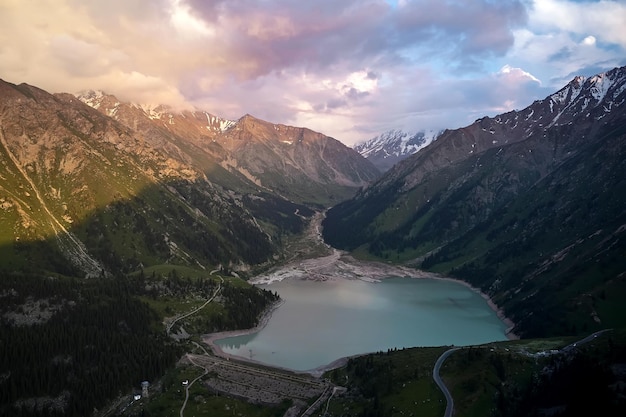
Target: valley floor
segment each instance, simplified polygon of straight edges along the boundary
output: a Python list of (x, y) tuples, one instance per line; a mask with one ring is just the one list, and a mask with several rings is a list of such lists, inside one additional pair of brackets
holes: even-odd
[[(253, 284), (267, 284), (288, 279), (300, 279), (324, 281), (343, 279), (355, 279), (375, 282), (391, 277), (425, 278), (451, 280), (467, 286), (478, 292), (467, 283), (442, 276), (432, 273), (398, 265), (394, 265), (377, 262), (357, 260), (346, 253), (327, 246), (322, 240), (320, 232), (320, 226), (323, 215), (319, 213), (312, 222), (307, 232), (301, 239), (292, 243), (291, 258), (285, 263), (251, 280)], [(236, 361), (240, 364), (233, 371), (246, 373), (245, 368), (254, 369), (255, 361), (248, 358), (231, 356), (223, 351), (214, 341), (228, 337), (256, 332), (267, 323), (275, 309), (281, 307), (279, 302), (265, 313), (256, 327), (251, 329), (209, 334), (204, 337), (202, 341), (210, 346), (214, 354), (223, 359)], [(341, 358), (331, 363), (309, 372), (313, 377), (319, 377), (326, 371), (344, 366), (350, 358)], [(481, 293), (490, 306), (509, 327), (507, 335), (511, 339), (517, 338), (511, 331), (513, 325), (487, 296)], [(221, 389), (234, 395), (239, 395), (235, 385), (230, 387), (222, 385)], [(276, 369), (277, 373), (290, 371)], [(249, 366), (245, 365), (248, 361)]]
[(268, 284), (286, 279), (301, 279), (323, 281), (342, 279), (357, 279), (370, 282), (376, 282), (391, 277), (423, 278), (447, 280), (457, 282), (470, 288), (481, 295), (507, 326), (507, 338), (512, 339), (519, 339), (513, 331), (515, 324), (505, 316), (503, 311), (485, 294), (464, 281), (442, 276), (438, 274), (400, 265), (369, 261), (357, 260), (346, 252), (335, 249), (324, 243), (321, 234), (321, 223), (323, 219), (323, 213), (317, 213), (307, 231), (300, 240), (294, 244), (295, 249), (291, 250), (292, 258), (285, 263), (272, 269), (266, 273), (259, 275), (249, 281), (254, 284)]
[[(206, 352), (190, 352), (182, 358), (180, 364), (184, 369), (203, 368), (205, 373), (210, 372), (212, 376), (209, 381), (204, 378), (201, 389), (258, 404), (276, 404), (276, 396), (272, 387), (279, 387), (282, 392), (285, 384), (298, 393), (289, 397), (293, 404), (285, 415), (301, 414), (313, 400), (317, 402), (317, 409), (329, 396), (333, 386), (320, 378), (324, 372), (344, 366), (350, 358), (341, 358), (331, 363), (309, 372), (310, 375), (299, 374), (288, 370), (269, 367), (246, 358), (232, 356), (225, 353), (213, 341), (236, 335), (256, 332), (267, 323), (275, 309), (282, 304), (278, 302), (265, 312), (259, 321), (259, 325), (252, 329), (215, 333), (203, 336), (202, 341), (211, 347), (213, 354)], [(255, 284), (266, 284), (287, 279), (327, 280), (354, 279), (375, 282), (391, 277), (426, 278), (452, 280), (435, 274), (400, 265), (358, 260), (346, 253), (327, 246), (322, 240), (320, 231), (323, 213), (319, 213), (311, 223), (306, 233), (289, 244), (289, 256), (285, 256), (285, 262), (269, 271), (253, 278), (251, 282)], [(261, 378), (263, 382), (261, 385), (249, 382)], [(494, 310), (498, 311), (496, 306), (483, 294)], [(453, 280), (468, 286), (470, 285), (457, 280)], [(509, 338), (514, 338), (513, 334), (509, 332)]]

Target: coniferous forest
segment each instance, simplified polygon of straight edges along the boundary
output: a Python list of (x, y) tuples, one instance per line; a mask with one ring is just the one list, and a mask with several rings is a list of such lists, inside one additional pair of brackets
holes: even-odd
[[(213, 278), (193, 280), (172, 273), (157, 285), (143, 274), (132, 277), (123, 276), (86, 280), (28, 274), (3, 273), (0, 291), (0, 416), (85, 416), (106, 405), (109, 400), (129, 391), (139, 391), (142, 380), (153, 381), (161, 377), (183, 353), (183, 345), (167, 337), (163, 329), (162, 318), (139, 296), (154, 297), (156, 286), (160, 293), (199, 291), (209, 294), (214, 290)], [(248, 286), (238, 287), (226, 283), (222, 296), (227, 314), (219, 319), (220, 323), (206, 323), (214, 328), (228, 329), (253, 326), (260, 312), (278, 297), (274, 294)], [(234, 301), (246, 297), (250, 302), (240, 306)]]

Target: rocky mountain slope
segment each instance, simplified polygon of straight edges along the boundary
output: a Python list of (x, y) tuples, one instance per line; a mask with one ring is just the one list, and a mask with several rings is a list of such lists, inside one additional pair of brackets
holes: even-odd
[[(96, 92), (89, 92), (79, 95), (79, 99), (130, 128), (148, 132), (154, 146), (163, 148), (166, 143), (183, 149), (190, 144), (202, 149), (205, 159), (209, 157), (209, 164), (217, 164), (229, 172), (243, 177), (269, 192), (279, 194), (292, 201), (320, 205), (334, 204), (353, 194), (355, 189), (364, 186), (379, 176), (378, 170), (354, 151), (334, 139), (308, 129), (270, 123), (247, 115), (236, 121), (225, 120), (204, 111), (187, 111), (177, 112), (164, 106), (140, 106), (129, 103), (120, 103), (115, 97)], [(182, 155), (180, 150), (170, 149), (175, 152), (174, 157)]]
[(602, 326), (623, 325), (623, 316), (615, 308), (625, 293), (626, 201), (625, 153), (626, 149), (626, 68), (618, 68), (589, 78), (577, 77), (560, 90), (520, 111), (514, 111), (491, 118), (485, 117), (464, 128), (446, 131), (433, 143), (395, 166), (378, 181), (352, 199), (331, 209), (324, 224), (324, 237), (334, 246), (391, 260), (412, 262), (431, 270), (454, 275), (470, 282), (492, 296), (518, 325), (516, 331), (524, 335), (567, 334)]
[(307, 129), (274, 124), (246, 115), (240, 119), (222, 134), (219, 139), (219, 144), (229, 151), (235, 161), (234, 167), (243, 171), (254, 178), (263, 186), (296, 201), (334, 203), (344, 200), (346, 196), (354, 193), (355, 188), (365, 186), (379, 176), (379, 171), (355, 151), (345, 146), (336, 140)]
[(390, 130), (366, 141), (356, 144), (353, 148), (363, 156), (373, 163), (381, 172), (385, 172), (398, 162), (410, 156), (429, 144), (439, 136), (442, 132), (428, 131), (422, 131), (412, 134), (399, 130)]
[[(333, 139), (311, 131), (255, 121), (278, 133), (272, 135), (252, 130), (249, 115), (236, 122), (226, 121), (204, 112), (175, 112), (162, 106), (146, 107), (120, 102), (114, 96), (92, 92), (77, 97), (67, 94), (51, 94), (26, 84), (14, 85), (0, 80), (0, 268), (11, 270), (40, 269), (76, 276), (90, 276), (131, 271), (151, 265), (173, 263), (208, 269), (218, 267), (241, 270), (269, 261), (277, 254), (283, 235), (301, 231), (314, 206), (323, 207), (335, 199), (343, 199), (378, 174), (375, 168), (356, 153)], [(284, 134), (294, 138), (293, 148), (283, 142)], [(238, 137), (238, 146), (231, 146)]]

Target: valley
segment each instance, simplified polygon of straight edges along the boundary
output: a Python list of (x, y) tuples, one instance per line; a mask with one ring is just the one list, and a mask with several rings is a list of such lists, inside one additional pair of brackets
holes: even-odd
[(324, 242), (321, 231), (325, 213), (318, 212), (313, 216), (304, 234), (288, 243), (285, 252), (285, 262), (253, 277), (250, 282), (256, 284), (265, 284), (286, 279), (330, 280), (339, 279), (358, 279), (366, 281), (375, 281), (393, 276), (420, 278), (442, 278), (437, 274), (395, 264), (372, 261), (357, 260), (347, 252), (333, 248)]
[(356, 196), (331, 208), (324, 222), (324, 237), (328, 243), (363, 258), (410, 264), (423, 269), (466, 281), (490, 296), (516, 324), (516, 333), (523, 337), (547, 337), (553, 335), (570, 335), (624, 325), (624, 312), (615, 307), (624, 297), (626, 261), (624, 256), (626, 213), (625, 142), (626, 134), (626, 66), (590, 77), (576, 77), (559, 91), (522, 109), (479, 119), (466, 127), (445, 131), (433, 142), (411, 157), (400, 162), (371, 185), (359, 191)]
[[(194, 323), (194, 315), (201, 315), (203, 308), (220, 295), (221, 285), (219, 281), (207, 301), (198, 307), (176, 316), (176, 320), (167, 319), (165, 323), (168, 330), (172, 328), (172, 335), (178, 339), (177, 334), (186, 334), (181, 341), (189, 340), (185, 344), (190, 351), (181, 358), (171, 372), (178, 383), (184, 380), (192, 381), (198, 378), (193, 387), (185, 388), (195, 393), (189, 403), (196, 415), (204, 415), (204, 411), (216, 406), (210, 396), (218, 394), (271, 408), (278, 407), (286, 416), (297, 415), (319, 415), (321, 406), (333, 392), (346, 390), (341, 380), (329, 385), (328, 372), (347, 365), (351, 358), (341, 358), (312, 372), (295, 374), (291, 371), (268, 367), (253, 360), (225, 354), (215, 344), (213, 340), (235, 334), (245, 334), (245, 330), (220, 332), (205, 336), (196, 333), (199, 329)], [(323, 281), (332, 280), (361, 280), (369, 282), (396, 276), (419, 278), (439, 278), (435, 275), (404, 267), (374, 262), (359, 261), (342, 252), (328, 247), (321, 239), (319, 229), (324, 213), (317, 213), (302, 235), (289, 242), (286, 247), (290, 256), (285, 255), (285, 264), (275, 267), (254, 279), (256, 283), (270, 282), (287, 279)], [(164, 411), (175, 407), (179, 400), (175, 390), (180, 390), (180, 385), (165, 383), (164, 387), (158, 389), (163, 393), (151, 394), (150, 400), (142, 399), (126, 406), (131, 401), (130, 396), (118, 401), (118, 407), (98, 416), (112, 416), (124, 409), (120, 415), (132, 416), (146, 410), (155, 415), (160, 415), (159, 408)], [(274, 307), (270, 307), (252, 331), (264, 326)], [(197, 343), (201, 341), (212, 347), (212, 354)], [(291, 403), (287, 410), (280, 408), (287, 399)], [(198, 329), (189, 334), (186, 329)], [(197, 375), (193, 369), (204, 371)], [(310, 403), (316, 399), (315, 407)]]
[[(455, 401), (458, 416), (566, 414), (571, 409), (602, 410), (609, 414), (624, 407), (626, 249), (626, 66), (590, 77), (576, 77), (559, 91), (520, 110), (482, 118), (463, 128), (442, 131), (436, 138), (400, 133), (387, 137), (403, 159), (382, 172), (358, 152), (325, 135), (306, 129), (267, 122), (249, 115), (229, 121), (203, 111), (141, 106), (104, 93), (52, 94), (31, 85), (0, 83), (0, 416), (124, 416), (208, 415), (275, 416), (308, 414), (345, 416), (444, 415), (444, 398), (432, 378), (434, 363), (449, 346), (381, 349), (372, 354), (344, 358), (307, 376), (208, 353), (201, 345), (205, 335), (259, 327), (281, 300), (268, 284), (290, 281), (331, 284), (340, 280), (366, 285), (392, 277), (451, 279), (483, 297), (507, 324), (510, 340), (471, 346), (452, 353), (440, 369)], [(552, 354), (592, 334), (599, 335), (562, 355)], [(591, 409), (579, 403), (587, 391), (596, 399)], [(138, 396), (142, 381), (150, 381), (149, 396)], [(460, 300), (448, 295), (446, 301), (463, 310)], [(375, 322), (357, 317), (352, 321), (366, 327)], [(392, 299), (399, 307), (405, 294), (397, 291)], [(359, 301), (351, 289), (346, 300)], [(369, 143), (374, 149), (386, 138)], [(415, 155), (401, 154), (422, 147)]]

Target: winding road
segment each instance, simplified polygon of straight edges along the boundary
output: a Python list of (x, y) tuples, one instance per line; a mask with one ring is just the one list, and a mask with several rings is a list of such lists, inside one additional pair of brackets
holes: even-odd
[(453, 412), (453, 405), (454, 407), (453, 399), (448, 389), (445, 385), (443, 381), (440, 376), (440, 369), (445, 360), (454, 352), (462, 348), (453, 348), (444, 352), (437, 360), (434, 366), (433, 371), (433, 378), (435, 382), (444, 394), (447, 403), (445, 412), (443, 417), (451, 417)]
[(185, 387), (185, 399), (183, 403), (179, 412), (179, 417), (184, 417), (184, 412), (189, 396), (189, 390), (194, 383), (208, 374), (209, 370), (209, 367), (203, 366), (194, 362), (193, 358), (188, 354), (187, 355), (188, 360), (194, 365), (203, 369), (204, 369), (204, 373), (200, 375), (188, 383)]
[[(452, 417), (454, 402), (450, 393), (440, 376), (440, 369), (446, 359), (454, 352), (464, 348), (453, 348), (444, 352), (437, 360), (433, 369), (433, 378), (435, 382), (444, 394), (447, 403), (444, 417)], [(557, 353), (568, 353), (575, 349), (579, 346), (595, 339), (602, 334), (613, 329), (605, 329), (593, 333), (586, 337), (568, 345), (560, 349)]]
[(202, 309), (207, 305), (218, 295), (221, 290), (221, 286), (224, 281), (222, 277), (219, 277), (221, 281), (211, 297), (204, 303), (200, 306), (193, 310), (187, 313), (176, 318), (170, 323), (166, 327), (166, 333), (169, 337), (172, 327), (179, 321), (194, 314)]

